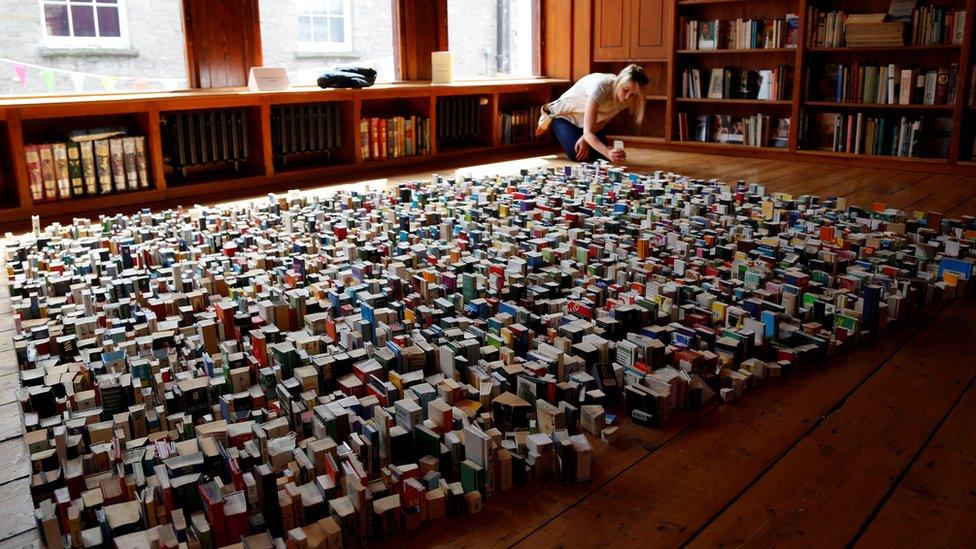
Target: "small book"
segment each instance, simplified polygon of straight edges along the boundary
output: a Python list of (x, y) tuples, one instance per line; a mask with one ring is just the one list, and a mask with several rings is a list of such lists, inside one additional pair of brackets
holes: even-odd
[(724, 98), (724, 90), (725, 86), (724, 81), (725, 72), (723, 68), (713, 68), (711, 72), (708, 95), (707, 97), (711, 99), (720, 99)]
[(38, 146), (45, 200), (50, 201), (57, 200), (57, 178), (55, 170), (53, 151), (53, 146), (48, 144)]

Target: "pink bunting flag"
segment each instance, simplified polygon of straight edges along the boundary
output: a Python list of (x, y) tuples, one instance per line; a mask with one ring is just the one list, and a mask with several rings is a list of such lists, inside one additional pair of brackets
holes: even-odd
[(21, 86), (24, 86), (26, 82), (26, 67), (21, 64), (14, 64), (13, 68), (20, 82)]

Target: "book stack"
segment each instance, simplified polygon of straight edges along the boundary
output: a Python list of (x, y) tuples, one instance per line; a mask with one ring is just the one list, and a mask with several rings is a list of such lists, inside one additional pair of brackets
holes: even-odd
[(377, 160), (430, 154), (430, 119), (412, 114), (411, 116), (397, 116), (386, 118), (371, 117), (362, 119), (360, 123), (361, 143), (361, 153), (363, 160)]
[[(748, 397), (751, 388), (814, 365), (822, 368), (826, 357), (921, 315), (927, 303), (973, 292), (975, 219), (848, 205), (844, 199), (769, 194), (762, 184), (700, 180), (661, 172), (641, 175), (601, 163), (529, 170), (510, 176), (438, 178), (382, 188), (308, 195), (295, 191), (254, 202), (111, 216), (46, 227), (3, 243), (14, 329), (11, 352), (25, 387), (19, 398), (32, 470), (30, 489), (44, 543), (71, 546), (92, 531), (101, 545), (142, 546), (177, 537), (190, 548), (252, 543), (356, 547), (375, 539), (396, 543), (401, 531), (471, 513), (518, 486), (526, 493), (549, 478), (586, 483), (598, 452), (613, 460), (614, 445), (594, 451), (621, 431), (621, 423), (657, 426), (708, 403)], [(765, 140), (764, 117), (718, 121), (724, 127), (742, 124), (741, 141)]]
[(790, 83), (792, 79), (792, 66), (781, 65), (773, 69), (762, 69), (756, 70), (731, 67), (714, 68), (706, 72), (708, 82), (707, 95), (703, 95), (702, 80), (702, 70), (697, 68), (687, 68), (682, 73), (682, 97), (691, 98), (736, 99), (767, 100), (773, 101), (787, 99), (790, 95)]
[(531, 141), (536, 139), (535, 131), (537, 122), (541, 114), (541, 107), (537, 106), (521, 108), (499, 113), (499, 133), (501, 144), (511, 144)]
[[(837, 113), (811, 113), (804, 114), (801, 135), (805, 137), (805, 148), (816, 150), (890, 156), (913, 157), (923, 156), (922, 152), (929, 152), (925, 156), (946, 156), (948, 149), (946, 133), (951, 123), (950, 119), (941, 117), (927, 120), (924, 116), (914, 117), (872, 116), (861, 113), (844, 115)], [(929, 136), (923, 144), (920, 139), (923, 135)]]
[(783, 148), (788, 147), (790, 127), (790, 118), (758, 114), (746, 117), (722, 114), (697, 115), (694, 133), (690, 132), (687, 113), (679, 113), (679, 140), (744, 145), (754, 147), (768, 147)]
[(218, 109), (168, 113), (161, 114), (161, 124), (164, 162), (171, 167), (180, 179), (186, 179), (188, 172), (188, 168), (213, 164), (223, 165), (232, 168), (235, 173), (240, 171), (241, 164), (249, 158), (251, 145), (248, 130), (248, 113), (241, 109)]
[(823, 78), (816, 79), (818, 88), (817, 93), (822, 99), (842, 103), (951, 105), (955, 104), (959, 69), (958, 64), (953, 63), (946, 67), (931, 69), (907, 68), (895, 64), (881, 65), (863, 65), (856, 63), (851, 65), (830, 63), (823, 68)]
[(271, 110), (272, 148), (277, 166), (285, 166), (290, 158), (316, 153), (328, 160), (334, 151), (342, 146), (342, 129), (340, 107), (339, 103), (325, 103), (323, 104), (309, 104), (274, 106)]
[(38, 203), (112, 194), (149, 188), (153, 186), (149, 174), (145, 136), (128, 136), (126, 128), (101, 128), (93, 130), (70, 131), (67, 141), (42, 144), (28, 144), (24, 146), (27, 171), (32, 202)]
[(835, 48), (844, 46), (844, 34), (845, 22), (848, 15), (844, 10), (822, 11), (811, 5), (808, 9), (806, 22), (807, 28), (807, 46), (814, 48)]
[(898, 21), (886, 21), (886, 14), (882, 13), (875, 14), (849, 14), (844, 23), (844, 38), (846, 47), (894, 47), (904, 45), (905, 24)]
[(796, 48), (799, 35), (799, 16), (792, 14), (787, 14), (784, 19), (749, 20), (740, 18), (733, 20), (696, 20), (682, 17), (680, 22), (681, 38), (680, 36), (681, 49), (692, 50), (753, 49)]
[(448, 97), (438, 97), (436, 105), (437, 125), (437, 143), (438, 149), (454, 147), (467, 147), (477, 144), (481, 134), (481, 112), (483, 105), (487, 103), (479, 96), (452, 96)]

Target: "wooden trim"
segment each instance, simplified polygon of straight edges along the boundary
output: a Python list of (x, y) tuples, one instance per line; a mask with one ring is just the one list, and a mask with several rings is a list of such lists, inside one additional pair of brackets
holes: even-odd
[(421, 2), (410, 0), (393, 0), (394, 19), (395, 57), (399, 79), (408, 81), (419, 80), (429, 80), (431, 76), (431, 52), (448, 50), (447, 0), (428, 0)]
[(19, 110), (7, 112), (7, 124), (9, 156), (12, 163), (13, 173), (15, 180), (12, 186), (17, 189), (19, 206), (24, 209), (31, 209), (33, 205), (32, 196), (30, 190), (29, 177), (24, 155), (24, 146), (21, 115)]
[(975, 28), (973, 18), (976, 0), (967, 0), (966, 4), (967, 16), (967, 27), (964, 37), (959, 64), (959, 75), (957, 79), (956, 94), (956, 99), (953, 111), (953, 125), (956, 135), (950, 140), (950, 144), (948, 157), (950, 162), (957, 162), (961, 156), (962, 141), (968, 132), (963, 129), (970, 125), (965, 123), (966, 115), (965, 107), (968, 105), (967, 85), (971, 82), (970, 71), (976, 70), (971, 65), (973, 43), (972, 36)]

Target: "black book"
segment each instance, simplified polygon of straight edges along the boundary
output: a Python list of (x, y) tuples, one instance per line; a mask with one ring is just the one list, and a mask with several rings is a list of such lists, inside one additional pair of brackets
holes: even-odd
[(300, 152), (305, 152), (310, 150), (308, 138), (309, 118), (309, 105), (298, 105), (299, 115), (299, 134)]
[(309, 106), (310, 113), (309, 136), (309, 150), (314, 151), (320, 151), (324, 148), (322, 136), (323, 125), (322, 121), (323, 111), (323, 105), (313, 105)]
[(248, 129), (247, 128), (247, 119), (244, 111), (238, 109), (237, 113), (241, 135), (241, 150), (240, 159), (245, 160), (248, 158), (249, 154)]
[(217, 161), (221, 160), (220, 156), (218, 136), (217, 119), (217, 115), (216, 111), (210, 111), (208, 114), (208, 128), (210, 144), (209, 145), (209, 154), (211, 161)]
[(291, 153), (297, 152), (298, 137), (297, 126), (297, 116), (296, 107), (292, 106), (287, 107), (288, 117), (287, 121), (288, 125), (289, 136), (287, 150)]
[(227, 129), (227, 112), (222, 110), (219, 114), (218, 131), (220, 138), (220, 151), (219, 158), (224, 161), (232, 159), (228, 148)]
[(240, 150), (239, 129), (239, 124), (235, 113), (232, 111), (227, 115), (231, 144), (231, 159), (236, 160), (240, 158), (241, 154)]
[[(341, 129), (340, 108), (338, 104), (332, 104), (332, 114), (329, 125), (333, 133), (332, 137), (331, 146), (330, 148), (341, 148)], [(416, 136), (416, 127), (414, 129), (415, 134)]]
[(180, 116), (184, 118), (184, 131), (186, 132), (187, 140), (187, 148), (189, 161), (189, 165), (194, 165), (199, 163), (199, 157), (197, 144), (196, 118), (194, 113), (181, 113)]
[(212, 160), (209, 156), (208, 137), (209, 133), (208, 126), (208, 118), (206, 112), (198, 112), (194, 114), (197, 119), (198, 143), (200, 157), (199, 160), (201, 164), (209, 163)]
[(182, 114), (174, 114), (169, 119), (170, 124), (174, 124), (171, 133), (171, 147), (175, 147), (175, 153), (173, 159), (177, 168), (186, 165), (188, 159), (186, 147), (184, 118)]

